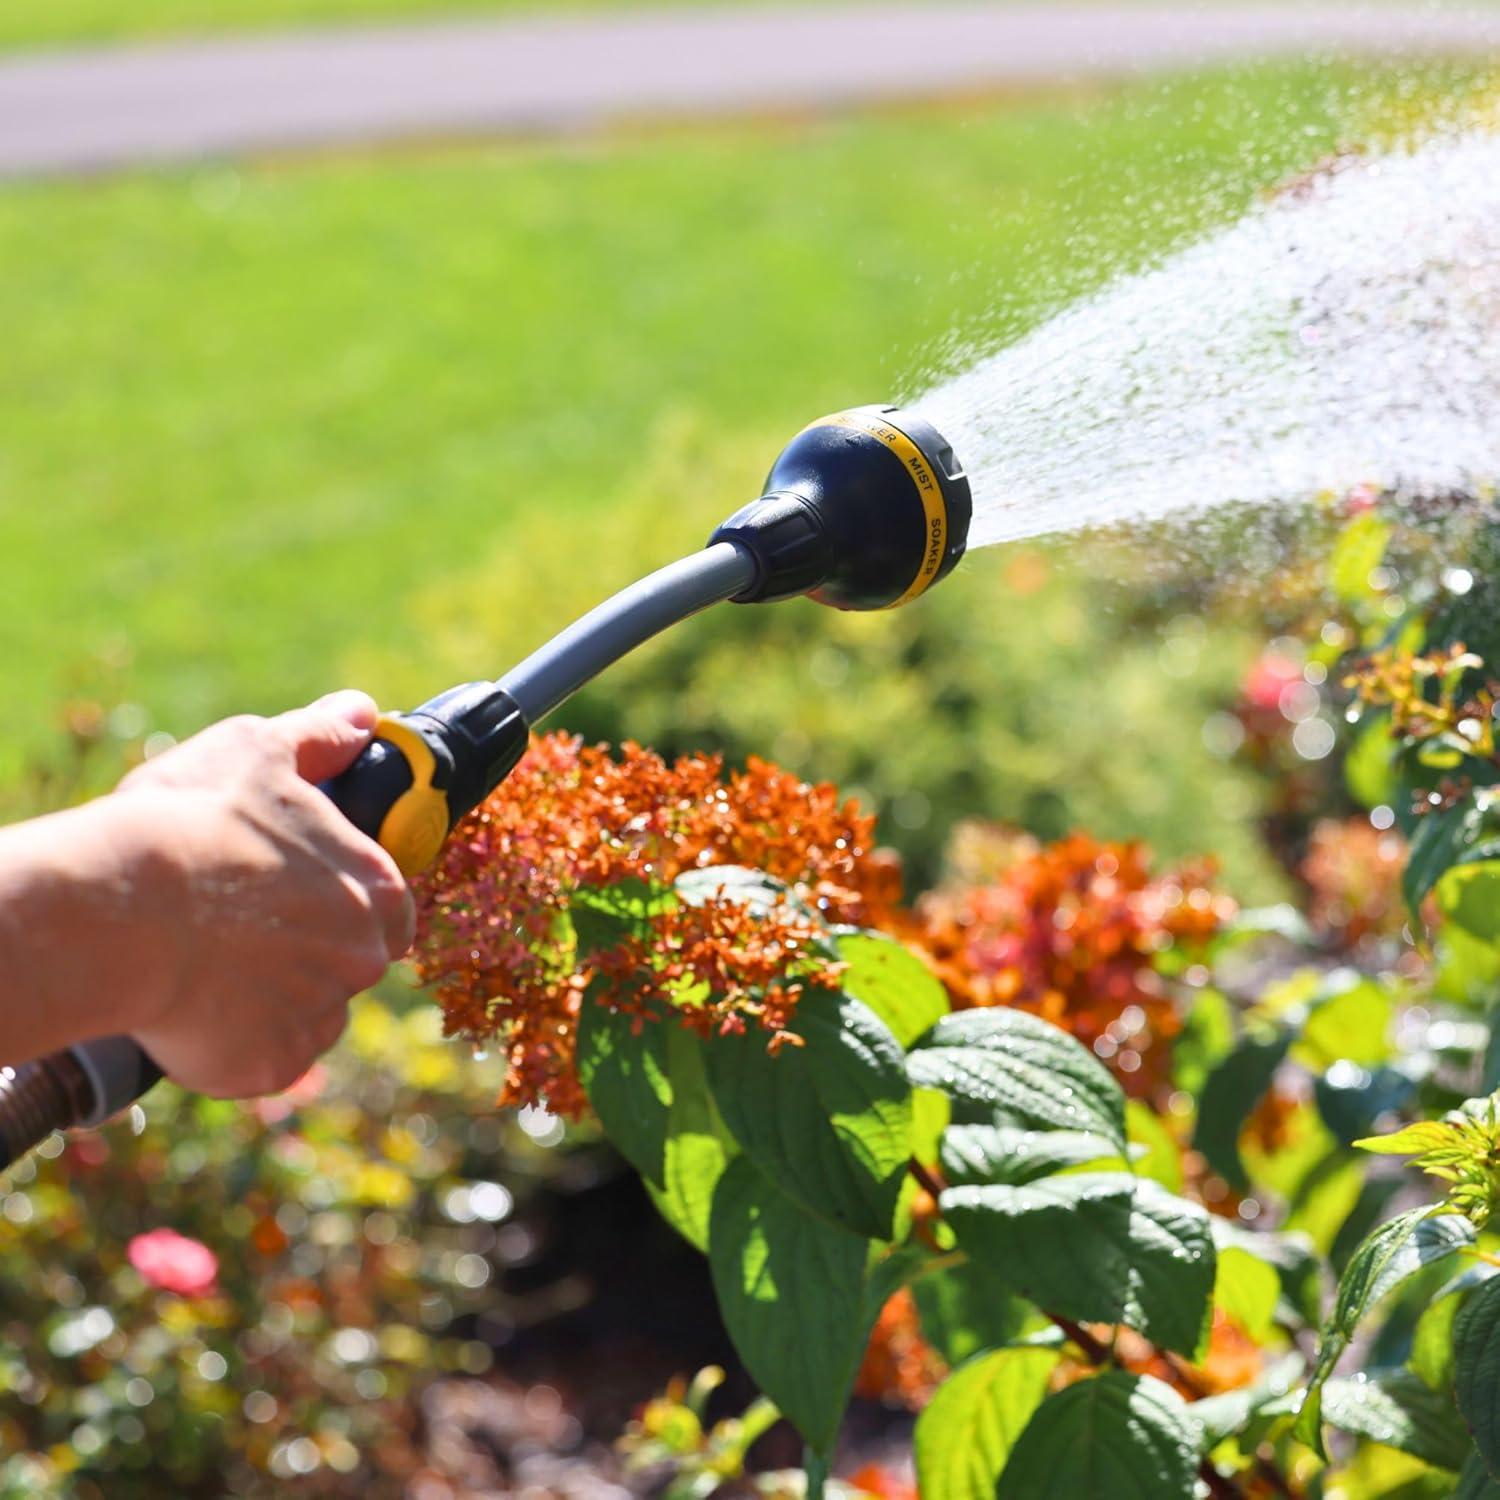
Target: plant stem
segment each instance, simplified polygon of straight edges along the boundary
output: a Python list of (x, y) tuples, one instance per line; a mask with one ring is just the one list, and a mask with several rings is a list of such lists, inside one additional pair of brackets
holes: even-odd
[(1048, 1313), (1049, 1318), (1082, 1352), (1092, 1365), (1100, 1365), (1108, 1362), (1110, 1356), (1107, 1346), (1080, 1325), (1070, 1320), (1054, 1314)]
[(936, 1204), (946, 1185), (937, 1177), (933, 1171), (914, 1158), (908, 1161), (908, 1171), (924, 1190), (928, 1192)]
[(1284, 1500), (1299, 1500), (1297, 1494), (1292, 1488), (1275, 1463), (1257, 1453), (1254, 1462), (1255, 1470), (1262, 1480), (1270, 1486), (1278, 1496), (1284, 1497)]
[(828, 1461), (809, 1446), (804, 1447), (805, 1500), (824, 1500), (826, 1483), (829, 1473)]
[(1228, 1500), (1243, 1500), (1243, 1493), (1233, 1481), (1220, 1474), (1207, 1457), (1200, 1461), (1198, 1472), (1200, 1479), (1205, 1483), (1211, 1495)]

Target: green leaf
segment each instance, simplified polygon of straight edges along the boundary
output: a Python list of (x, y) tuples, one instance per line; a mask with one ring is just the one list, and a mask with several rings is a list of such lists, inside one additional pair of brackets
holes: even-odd
[(1347, 604), (1359, 604), (1377, 599), (1377, 594), (1370, 582), (1370, 575), (1383, 559), (1391, 534), (1391, 525), (1372, 511), (1358, 516), (1346, 525), (1331, 550), (1328, 564), (1330, 585), (1338, 601)]
[(1489, 1006), (1500, 987), (1500, 948), (1475, 938), (1459, 927), (1447, 927), (1439, 931), (1437, 942), (1438, 968), (1433, 987), (1439, 997), (1461, 1005)]
[(1250, 1184), (1238, 1147), (1239, 1136), (1247, 1118), (1268, 1089), (1292, 1042), (1292, 1032), (1284, 1030), (1268, 1035), (1248, 1035), (1210, 1072), (1201, 1094), (1193, 1144), (1211, 1166), (1236, 1192), (1246, 1192)]
[(1319, 1320), (1322, 1300), (1321, 1261), (1311, 1242), (1302, 1234), (1247, 1229), (1235, 1221), (1212, 1215), (1210, 1222), (1215, 1244), (1221, 1258), (1229, 1251), (1240, 1251), (1270, 1266), (1277, 1275), (1282, 1301), (1279, 1312), (1284, 1321), (1314, 1323)]
[(635, 877), (628, 878), (606, 886), (586, 886), (575, 891), (569, 899), (569, 911), (579, 955), (587, 955), (613, 948), (628, 937), (639, 932), (653, 915), (671, 908), (675, 903), (672, 893)]
[(1255, 1342), (1264, 1343), (1270, 1338), (1276, 1311), (1281, 1295), (1281, 1280), (1274, 1266), (1245, 1249), (1237, 1247), (1219, 1250), (1214, 1288), (1214, 1303), (1238, 1323)]
[(1450, 1500), (1500, 1500), (1500, 1483), (1491, 1478), (1479, 1454), (1472, 1454), (1464, 1466), (1459, 1479), (1458, 1486)]
[(714, 1193), (709, 1246), (711, 1272), (724, 1325), (750, 1375), (817, 1453), (827, 1455), (832, 1448), (869, 1329), (864, 1282), (868, 1242), (807, 1213), (741, 1157), (729, 1164)]
[(1454, 1329), (1457, 1317), (1467, 1295), (1475, 1288), (1500, 1272), (1488, 1262), (1478, 1262), (1459, 1274), (1436, 1294), (1421, 1314), (1414, 1330), (1408, 1363), (1411, 1369), (1434, 1390), (1446, 1392), (1452, 1389), (1454, 1376)]
[(1321, 1435), (1321, 1389), (1366, 1313), (1411, 1276), (1474, 1242), (1474, 1230), (1467, 1220), (1455, 1214), (1434, 1214), (1427, 1208), (1415, 1208), (1379, 1226), (1360, 1243), (1345, 1268), (1336, 1293), (1333, 1309), (1323, 1330), (1319, 1356), (1295, 1430), (1298, 1437), (1326, 1458)]
[(1330, 1132), (1341, 1145), (1357, 1145), (1382, 1118), (1406, 1107), (1416, 1095), (1423, 1072), (1432, 1066), (1427, 1059), (1420, 1054), (1403, 1060), (1400, 1066), (1383, 1065), (1370, 1069), (1347, 1063), (1336, 1063), (1314, 1081), (1314, 1095), (1319, 1115)]
[(1012, 1451), (995, 1494), (999, 1500), (1157, 1500), (1190, 1500), (1195, 1491), (1199, 1434), (1188, 1407), (1167, 1384), (1153, 1378), (1114, 1370), (1078, 1382), (1049, 1397), (1039, 1408)]
[(1080, 1130), (1105, 1136), (1122, 1153), (1125, 1147), (1123, 1091), (1103, 1065), (1071, 1035), (1022, 1011), (991, 1007), (962, 1012), (942, 1018), (909, 1055), (906, 1066), (914, 1084), (941, 1089), (955, 1102), (955, 1119), (1053, 1129)]
[(1045, 1396), (1049, 1378), (1060, 1357), (1054, 1350), (1011, 1349), (982, 1354), (957, 1370), (941, 1385), (917, 1421), (914, 1436), (914, 1453), (919, 1487), (923, 1500), (993, 1500), (997, 1482), (1016, 1441)]
[(1142, 1148), (1144, 1152), (1133, 1161), (1133, 1168), (1137, 1175), (1150, 1178), (1172, 1193), (1180, 1193), (1184, 1185), (1181, 1148), (1177, 1138), (1158, 1115), (1143, 1100), (1127, 1100), (1126, 1115), (1128, 1140), (1131, 1148)]
[(1469, 1436), (1449, 1394), (1435, 1392), (1409, 1370), (1395, 1370), (1328, 1381), (1322, 1392), (1323, 1420), (1335, 1428), (1400, 1450), (1442, 1469), (1456, 1470), (1462, 1467), (1470, 1450)]
[(1479, 839), (1484, 814), (1470, 801), (1464, 801), (1453, 807), (1428, 811), (1416, 821), (1402, 880), (1403, 893), (1412, 917), (1419, 920), (1422, 901), (1444, 873), (1458, 862), (1465, 848)]
[(1202, 1451), (1209, 1452), (1225, 1439), (1241, 1432), (1256, 1416), (1285, 1400), (1303, 1374), (1304, 1364), (1300, 1355), (1292, 1354), (1279, 1360), (1251, 1384), (1193, 1402), (1187, 1407), (1202, 1433)]
[(1458, 1406), (1488, 1471), (1500, 1478), (1500, 1278), (1490, 1279), (1470, 1294), (1457, 1316), (1454, 1329), (1454, 1385)]
[(1327, 1257), (1358, 1204), (1365, 1182), (1365, 1166), (1336, 1143), (1319, 1121), (1316, 1131), (1308, 1131), (1308, 1145), (1315, 1151), (1322, 1142), (1329, 1143), (1323, 1151), (1299, 1170), (1290, 1191), (1290, 1205), (1283, 1223), (1287, 1229), (1305, 1235), (1319, 1253)]
[(949, 1127), (942, 1139), (940, 1162), (951, 1185), (994, 1183), (1020, 1185), (1070, 1168), (1097, 1163), (1119, 1164), (1120, 1152), (1107, 1138), (1078, 1131), (1035, 1131), (1009, 1126), (961, 1125)]
[(951, 1115), (951, 1105), (946, 1095), (936, 1089), (918, 1088), (912, 1091), (913, 1120), (911, 1146), (911, 1154), (917, 1161), (930, 1165), (938, 1159), (942, 1137), (949, 1126)]
[(1034, 1313), (1030, 1303), (1017, 1296), (1000, 1271), (971, 1260), (920, 1277), (911, 1286), (924, 1336), (950, 1367), (956, 1367), (977, 1353), (1004, 1345), (1017, 1337)]
[(591, 993), (583, 995), (577, 1030), (577, 1069), (589, 1101), (610, 1140), (653, 1187), (664, 1187), (665, 1146), (673, 1094), (666, 1061), (670, 1034), (679, 1028), (673, 1023), (627, 1015), (598, 1003)]
[(1367, 809), (1394, 802), (1399, 794), (1395, 770), (1395, 759), (1398, 743), (1392, 734), (1388, 715), (1382, 714), (1367, 717), (1345, 757), (1344, 776), (1347, 789), (1357, 803)]
[(1464, 863), (1447, 871), (1437, 885), (1439, 903), (1447, 920), (1471, 935), (1491, 945), (1500, 942), (1500, 861), (1487, 860), (1474, 863)]
[(889, 1237), (911, 1145), (912, 1105), (901, 1050), (883, 1023), (861, 1002), (842, 994), (810, 989), (799, 1002), (794, 1029), (804, 1043), (769, 1054), (765, 1036), (751, 1029), (742, 1034), (715, 1037), (703, 1048), (710, 1088), (724, 1122), (746, 1155), (804, 1207), (851, 1231), (882, 1239)]
[(648, 1189), (662, 1216), (696, 1248), (707, 1251), (713, 1191), (737, 1148), (713, 1105), (704, 1068), (701, 1041), (682, 1027), (669, 1029), (668, 1064), (673, 1094), (665, 1141), (663, 1186), (659, 1189), (648, 1181)]
[(1374, 980), (1362, 977), (1329, 991), (1314, 1005), (1294, 1049), (1294, 1060), (1318, 1070), (1345, 1059), (1366, 1068), (1375, 1067), (1391, 1058), (1390, 1030), (1395, 1008), (1388, 990)]
[(1454, 1367), (1453, 1344), (1453, 1328), (1462, 1303), (1460, 1296), (1449, 1293), (1435, 1298), (1421, 1313), (1413, 1333), (1408, 1365), (1416, 1375), (1434, 1391), (1445, 1392), (1452, 1388)]
[(1173, 1077), (1178, 1088), (1196, 1099), (1200, 1095), (1209, 1073), (1232, 1050), (1236, 1037), (1233, 1013), (1229, 1002), (1222, 992), (1211, 986), (1195, 991), (1181, 1031), (1175, 1040), (1172, 1050)]
[(1376, 1154), (1403, 1156), (1413, 1156), (1454, 1144), (1456, 1136), (1453, 1126), (1443, 1121), (1418, 1121), (1390, 1134), (1359, 1139), (1352, 1143), (1356, 1148)]
[(1121, 1173), (1086, 1173), (1047, 1178), (1022, 1186), (960, 1186), (943, 1193), (940, 1205), (961, 1249), (1004, 1275), (1016, 1289), (1051, 1313), (1075, 1319), (1127, 1324), (1163, 1345), (1191, 1355), (1199, 1346), (1214, 1284), (1216, 1259), (1207, 1213), (1199, 1206), (1169, 1194), (1153, 1182)]
[(848, 966), (841, 979), (844, 991), (869, 1006), (885, 1023), (901, 1046), (907, 1047), (950, 1010), (946, 990), (925, 963), (905, 945), (876, 933), (841, 934), (836, 941), (840, 959)]

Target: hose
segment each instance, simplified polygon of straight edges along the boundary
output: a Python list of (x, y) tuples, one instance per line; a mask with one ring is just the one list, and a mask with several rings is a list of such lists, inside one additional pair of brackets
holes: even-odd
[[(527, 658), (498, 682), (453, 690), (412, 715), (381, 721), (377, 745), (395, 743), (385, 737), (405, 733), (402, 721), (430, 718), (446, 733), (445, 750), (466, 749), (489, 767), (479, 779), (486, 793), (510, 769), (525, 744), (530, 727), (615, 661), (663, 630), (751, 586), (757, 564), (744, 546), (722, 541), (663, 568), (614, 595)], [(131, 1038), (111, 1037), (78, 1044), (16, 1067), (0, 1068), (0, 1171), (11, 1165), (56, 1131), (100, 1123), (132, 1104), (162, 1077), (160, 1069)], [(372, 748), (350, 771), (325, 787), (340, 809), (389, 848), (400, 839), (382, 828), (394, 804), (414, 793), (407, 758)], [(429, 782), (425, 790), (442, 801), (439, 845), (456, 817), (452, 798)], [(393, 770), (405, 779), (377, 814), (366, 812), (372, 786), (379, 803)], [(488, 737), (466, 733), (478, 719), (489, 726)], [(515, 714), (496, 717), (496, 704), (514, 706)]]

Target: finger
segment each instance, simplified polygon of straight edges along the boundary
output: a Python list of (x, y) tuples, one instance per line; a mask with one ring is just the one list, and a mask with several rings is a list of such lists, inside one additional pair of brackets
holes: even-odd
[(313, 1060), (330, 1050), (337, 1044), (347, 1026), (348, 1016), (347, 1004), (337, 1004), (321, 1014), (309, 1027), (308, 1040)]
[(372, 890), (375, 910), (380, 921), (387, 954), (391, 961), (398, 960), (408, 952), (415, 937), (416, 917), (415, 903), (410, 889), (403, 883), (396, 885), (382, 883)]
[(355, 690), (343, 690), (328, 695), (305, 707), (285, 712), (272, 721), (294, 754), (298, 774), (308, 781), (317, 782), (339, 774), (349, 766), (369, 742), (379, 715), (378, 707), (368, 695)]

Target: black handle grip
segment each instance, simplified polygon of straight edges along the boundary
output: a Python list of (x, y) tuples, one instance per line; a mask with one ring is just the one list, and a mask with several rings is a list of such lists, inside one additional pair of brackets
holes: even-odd
[[(435, 859), (454, 820), (476, 804), (509, 773), (526, 747), (530, 728), (516, 703), (493, 683), (473, 683), (449, 690), (412, 713), (382, 718), (373, 741), (347, 770), (321, 787), (353, 826), (387, 848), (406, 876), (417, 874)], [(0, 1067), (0, 1171), (12, 1164), (55, 1131), (98, 1124), (137, 1100), (163, 1076), (160, 1069), (131, 1038), (114, 1037), (77, 1045), (18, 1067)]]

